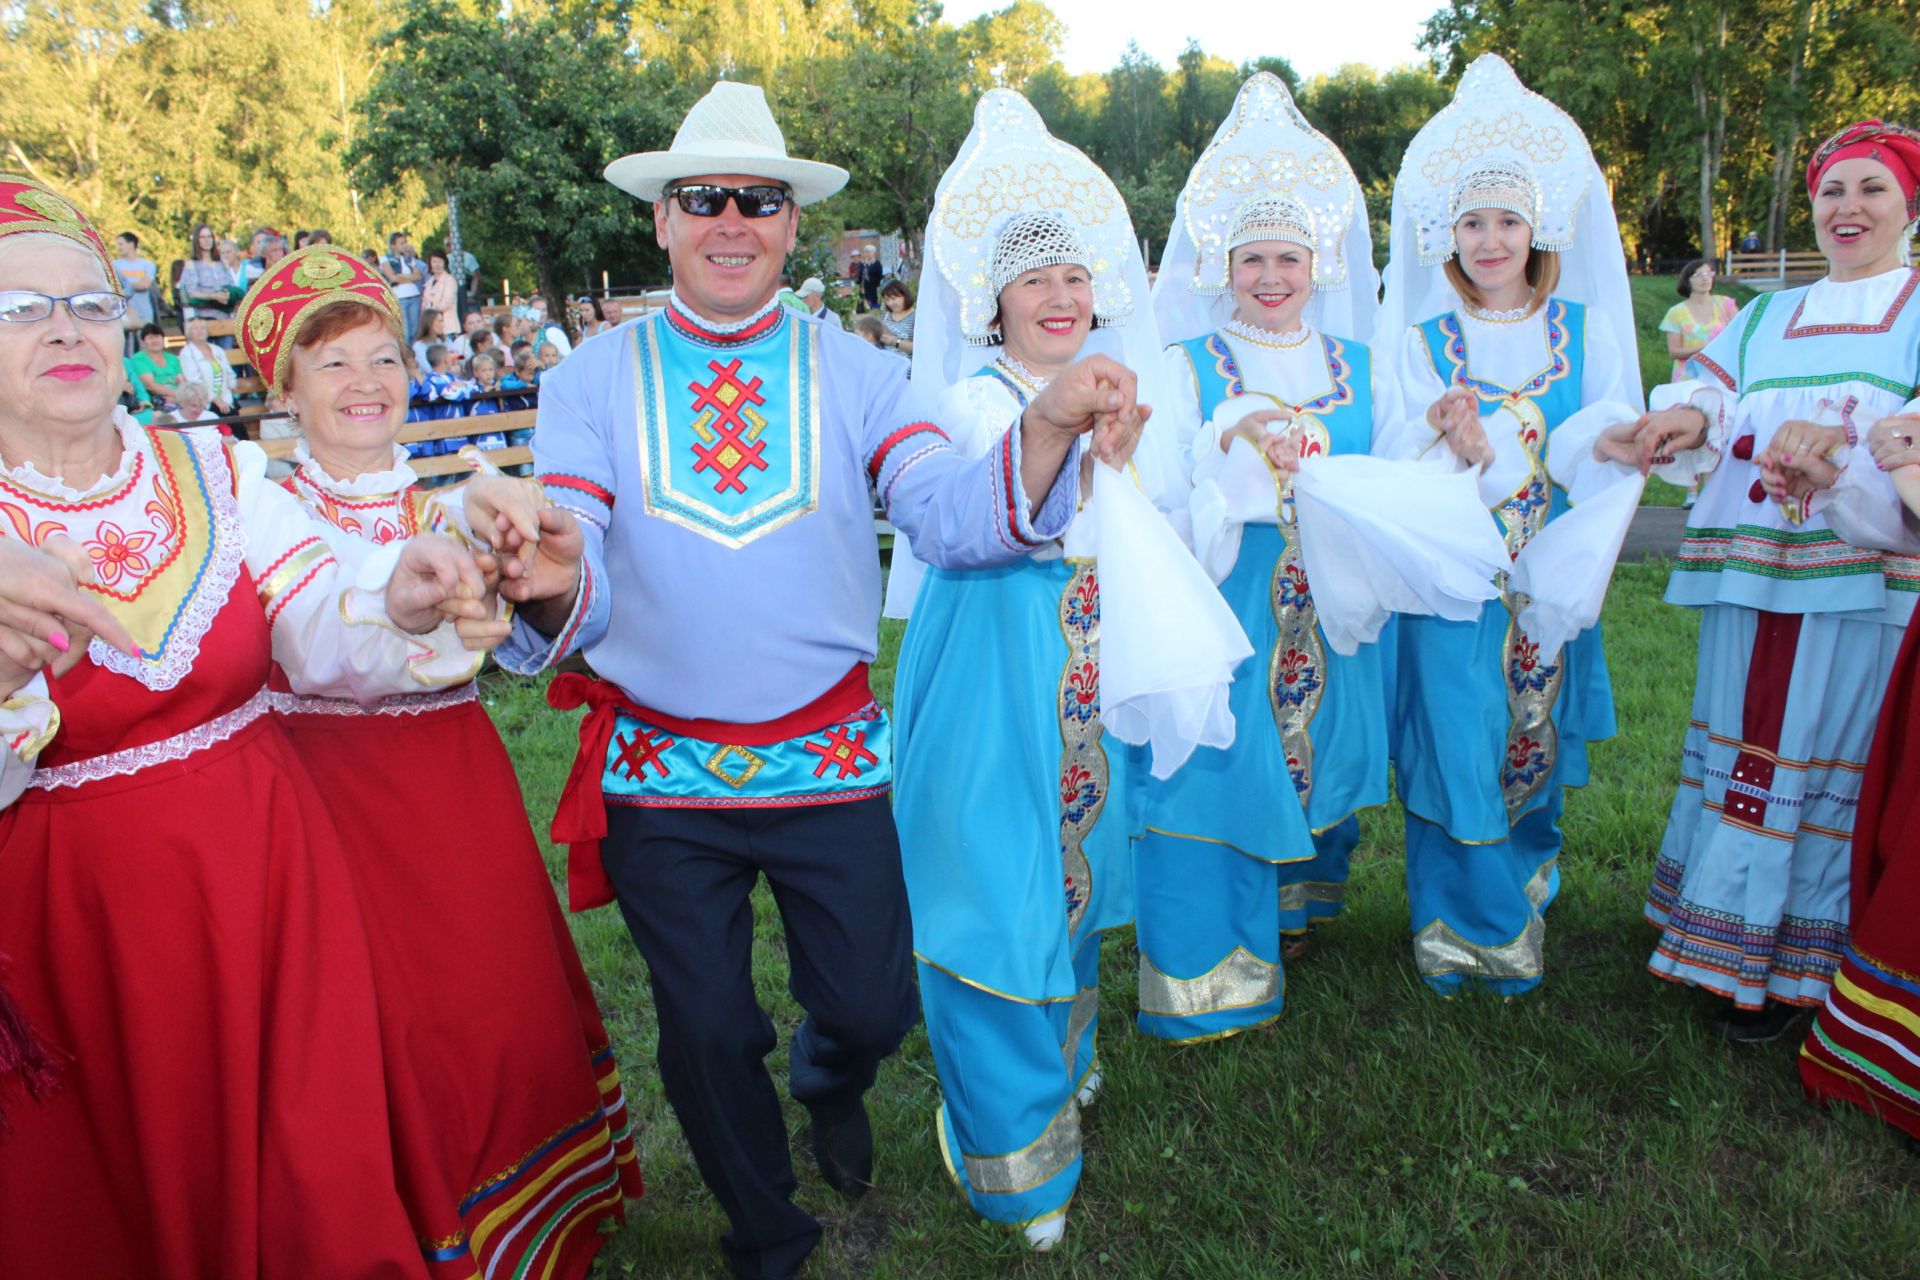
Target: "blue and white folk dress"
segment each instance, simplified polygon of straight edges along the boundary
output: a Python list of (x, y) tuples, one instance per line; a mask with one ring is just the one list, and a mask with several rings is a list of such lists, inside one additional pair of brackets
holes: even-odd
[[(1654, 408), (1689, 402), (1707, 413), (1711, 427), (1704, 447), (1680, 456), (1659, 474), (1678, 482), (1705, 477), (1667, 593), (1667, 601), (1702, 609), (1693, 715), (1683, 743), (1681, 777), (1649, 891), (1645, 917), (1661, 931), (1648, 967), (1659, 977), (1706, 988), (1751, 1011), (1769, 1001), (1808, 1006), (1823, 1003), (1848, 939), (1849, 848), (1862, 777), (1886, 685), (1920, 586), (1920, 557), (1874, 550), (1905, 545), (1900, 500), (1865, 446), (1866, 434), (1881, 416), (1920, 408), (1920, 272), (1903, 268), (1867, 279), (1786, 290), (1756, 298), (1690, 364), (1692, 379), (1655, 390)], [(1759, 489), (1759, 458), (1782, 423), (1797, 419), (1845, 426), (1850, 443), (1839, 482), (1813, 499), (1811, 514), (1770, 501)]]
[[(1105, 736), (1099, 714), (1100, 600), (1095, 563), (1072, 550), (1088, 521), (1083, 512), (1063, 540), (1035, 546), (1026, 559), (1002, 568), (962, 572), (928, 568), (914, 603), (895, 682), (895, 803), (925, 1017), (944, 1099), (937, 1122), (945, 1162), (978, 1214), (1022, 1227), (1064, 1214), (1081, 1174), (1081, 1137), (1076, 1095), (1095, 1072), (1100, 934), (1132, 920), (1133, 898), (1128, 839), (1137, 828), (1141, 752)], [(1015, 420), (1039, 386), (1003, 358), (947, 391), (940, 416), (958, 451), (977, 456)]]
[[(1516, 622), (1524, 600), (1507, 589), (1468, 623), (1429, 617), (1400, 618), (1394, 698), (1396, 779), (1406, 811), (1406, 859), (1416, 967), (1429, 986), (1448, 996), (1471, 984), (1507, 997), (1530, 991), (1544, 975), (1545, 911), (1558, 890), (1564, 789), (1588, 781), (1587, 744), (1616, 732), (1613, 699), (1598, 625), (1578, 635), (1549, 663)], [(1570, 507), (1568, 495), (1598, 463), (1590, 451), (1601, 430), (1616, 420), (1637, 418), (1637, 389), (1625, 385), (1629, 366), (1604, 315), (1556, 297), (1528, 316), (1481, 316), (1463, 306), (1411, 326), (1402, 337), (1399, 370), (1403, 400), (1398, 438), (1382, 451), (1405, 457), (1450, 456), (1449, 446), (1425, 424), (1425, 409), (1454, 385), (1474, 391), (1495, 459), (1478, 478), (1481, 496), (1513, 556)]]
[[(1357, 811), (1387, 799), (1386, 699), (1380, 646), (1368, 643), (1350, 657), (1334, 652), (1319, 627), (1290, 500), (1276, 485), (1270, 518), (1226, 529), (1198, 551), (1255, 647), (1254, 661), (1241, 669), (1229, 692), (1237, 733), (1229, 749), (1201, 748), (1172, 779), (1150, 782), (1146, 831), (1135, 847), (1140, 1029), (1159, 1038), (1188, 1042), (1231, 1034), (1278, 1016), (1284, 998), (1280, 939), (1339, 912), (1349, 860), (1359, 834)], [(1283, 337), (1231, 322), (1221, 330), (1167, 348), (1169, 378), (1178, 400), (1169, 407), (1197, 484), (1232, 466), (1267, 467), (1247, 450), (1224, 456), (1211, 417), (1224, 400), (1245, 394), (1265, 397), (1296, 415), (1308, 455), (1367, 454), (1372, 448), (1375, 404), (1368, 347), (1307, 328)]]

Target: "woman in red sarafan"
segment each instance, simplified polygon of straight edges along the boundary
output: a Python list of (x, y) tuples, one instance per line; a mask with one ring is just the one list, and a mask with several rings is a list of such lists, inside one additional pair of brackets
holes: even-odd
[(351, 570), (332, 555), (320, 526), (266, 478), (258, 450), (231, 456), (214, 430), (149, 431), (119, 410), (121, 296), (99, 236), (66, 199), (26, 179), (0, 177), (0, 949), (9, 959), (0, 1025), (0, 1276), (209, 1279), (427, 1276), (394, 1154), (372, 949), (338, 832), (270, 708), (270, 664), (306, 691), (372, 700), (410, 687), (457, 682), (472, 660), (443, 613), (461, 613), (483, 631), (480, 566), (448, 538), (410, 538), (383, 561)]
[[(371, 705), (337, 697), (276, 693), (276, 708), (304, 765), (326, 796), (346, 845), (372, 947), (386, 1049), (390, 1106), (403, 1193), (434, 1274), (581, 1277), (601, 1245), (600, 1223), (619, 1218), (641, 1184), (617, 1069), (594, 997), (542, 863), (508, 756), (469, 679), (451, 688), (392, 697)], [(378, 276), (351, 255), (320, 245), (289, 256), (263, 277), (244, 304), (236, 325), (247, 357), (302, 423), (297, 469), (284, 483), (309, 513), (340, 532), (331, 540), (342, 559), (358, 563), (438, 522), (397, 441), (409, 407), (398, 303)]]

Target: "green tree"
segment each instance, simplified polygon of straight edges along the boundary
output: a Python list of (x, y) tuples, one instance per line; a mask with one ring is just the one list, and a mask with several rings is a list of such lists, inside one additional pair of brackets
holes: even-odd
[(389, 38), (394, 54), (384, 65), (361, 106), (365, 124), (347, 152), (355, 173), (370, 187), (416, 177), (437, 195), (459, 192), (468, 242), (484, 261), (520, 247), (531, 261), (538, 288), (557, 310), (567, 289), (592, 280), (593, 268), (610, 263), (628, 278), (664, 275), (662, 257), (652, 239), (649, 208), (604, 181), (604, 166), (625, 152), (667, 147), (691, 94), (662, 68), (636, 65), (615, 36), (568, 26), (548, 11), (472, 11), (447, 0), (410, 0), (403, 20)]

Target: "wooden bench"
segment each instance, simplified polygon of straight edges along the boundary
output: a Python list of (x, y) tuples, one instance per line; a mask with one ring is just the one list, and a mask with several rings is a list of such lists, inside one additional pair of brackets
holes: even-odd
[[(397, 439), (403, 446), (458, 437), (532, 430), (538, 411), (526, 409), (483, 415), (408, 423)], [(457, 455), (439, 455), (411, 460), (408, 465), (420, 476), (465, 475), (469, 465)], [(486, 451), (485, 456), (501, 469), (533, 463), (531, 447), (522, 445)], [(259, 445), (272, 458), (291, 461), (297, 437), (261, 438)]]

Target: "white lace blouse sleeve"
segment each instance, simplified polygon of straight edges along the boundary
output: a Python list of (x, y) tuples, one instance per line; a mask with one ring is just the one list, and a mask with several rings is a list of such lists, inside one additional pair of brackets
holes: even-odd
[(312, 518), (288, 492), (266, 479), (266, 456), (255, 445), (241, 443), (234, 451), (239, 509), (246, 536), (246, 562), (271, 628), (273, 656), (298, 692), (367, 700), (459, 684), (476, 675), (485, 655), (466, 651), (450, 621), (418, 637), (399, 630), (388, 617), (383, 596), (404, 544), (388, 544), (365, 558), (355, 570), (344, 565), (329, 546), (329, 536), (347, 536)]
[(1421, 331), (1411, 325), (1399, 336), (1400, 350), (1393, 367), (1398, 370), (1397, 384), (1384, 388), (1385, 394), (1376, 403), (1393, 407), (1384, 422), (1377, 408), (1373, 450), (1379, 457), (1442, 462), (1450, 472), (1465, 469), (1439, 432), (1434, 431), (1426, 419), (1426, 410), (1448, 390), (1434, 367)]

